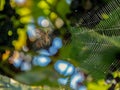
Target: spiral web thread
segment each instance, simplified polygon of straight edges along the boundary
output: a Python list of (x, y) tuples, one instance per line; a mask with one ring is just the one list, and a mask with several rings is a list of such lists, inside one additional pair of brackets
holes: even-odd
[[(110, 66), (105, 64), (104, 64), (99, 67), (96, 67), (98, 66), (94, 64), (97, 63), (96, 60), (97, 58), (96, 57), (100, 56), (101, 53), (102, 55), (102, 50), (107, 49), (105, 48), (109, 49), (112, 45), (112, 43), (108, 41), (107, 40), (108, 36), (104, 37), (105, 36), (104, 33), (110, 33), (108, 34), (112, 36), (109, 37), (113, 40), (118, 40), (120, 39), (119, 37), (120, 33), (120, 12), (119, 14), (120, 8), (120, 1), (118, 0), (113, 0), (105, 6), (96, 13), (95, 12), (95, 16), (97, 16), (97, 20), (99, 20), (101, 18), (101, 14), (103, 13), (107, 13), (108, 14), (110, 19), (104, 20), (106, 24), (111, 25), (111, 26), (104, 27), (104, 24), (98, 23), (100, 24), (92, 29), (87, 28), (83, 28), (81, 27), (81, 23), (78, 23), (78, 27), (79, 27), (81, 28), (75, 31), (71, 30), (76, 33), (74, 33), (76, 38), (78, 38), (79, 37), (81, 33), (92, 33), (92, 31), (100, 31), (104, 34), (100, 36), (102, 37), (102, 39), (100, 38), (102, 42), (96, 42), (96, 40), (93, 40), (95, 39), (90, 37), (89, 40), (82, 41), (86, 44), (87, 47), (91, 48), (92, 52), (87, 60), (85, 60), (82, 64), (81, 62), (81, 66), (94, 65), (96, 66), (92, 66), (94, 70), (95, 71), (90, 73), (95, 73), (97, 75), (98, 72), (103, 72), (105, 75), (108, 71), (109, 73), (109, 70)], [(119, 18), (118, 17), (117, 21), (114, 22), (112, 26), (110, 23), (112, 18), (113, 19), (117, 17), (111, 17), (111, 15), (112, 13), (110, 12), (114, 11), (115, 9), (115, 16), (118, 16)], [(119, 71), (120, 69), (120, 65), (116, 60), (116, 58), (111, 64), (116, 66), (118, 69)], [(96, 22), (98, 21), (94, 21), (94, 17), (90, 19), (92, 20), (91, 21), (93, 20), (93, 22), (90, 22), (88, 23), (91, 24)], [(82, 17), (84, 18), (82, 19), (85, 19), (87, 15)], [(82, 24), (82, 26), (87, 26), (88, 24), (87, 25), (83, 24), (85, 25)]]
[[(109, 42), (105, 40), (102, 41), (102, 43), (98, 43), (92, 38), (88, 39), (90, 40), (82, 41), (86, 43), (86, 47), (87, 46), (92, 49), (92, 52), (89, 58), (82, 63), (81, 62), (81, 66), (87, 65), (85, 66), (90, 65), (96, 63), (96, 57), (99, 56), (100, 53), (98, 52), (100, 52), (105, 48), (111, 48), (109, 47), (113, 45)], [(112, 35), (114, 36), (112, 37), (110, 37), (114, 40), (115, 37), (119, 39), (120, 31), (120, 21), (119, 19), (116, 23), (116, 24), (113, 25), (106, 28), (104, 28), (104, 26), (102, 24), (98, 26), (97, 26), (94, 28), (92, 30), (94, 29), (94, 31), (100, 31), (104, 32), (103, 31), (111, 34)], [(111, 14), (110, 11), (116, 10), (116, 15), (120, 17), (120, 13), (117, 11), (120, 11), (120, 1), (118, 0), (112, 0), (111, 2), (104, 7), (97, 13), (96, 14), (97, 18), (98, 16), (98, 20), (101, 16), (100, 17), (101, 13), (104, 13), (102, 12), (107, 13)], [(94, 69), (94, 74), (95, 72), (97, 76), (97, 72), (100, 71), (104, 73), (108, 72), (108, 70), (110, 66), (106, 65), (101, 65), (100, 67), (94, 66), (93, 65)], [(80, 34), (80, 33), (89, 32), (87, 33), (92, 33), (91, 30), (88, 29), (86, 27), (86, 31), (85, 28), (79, 30), (82, 30), (82, 32), (78, 33), (79, 31), (74, 31), (76, 32), (78, 32), (74, 34), (76, 35), (76, 39)], [(115, 59), (112, 63), (112, 64), (116, 65), (119, 69), (120, 70), (119, 62), (118, 64)], [(69, 85), (65, 87), (65, 90), (69, 90), (69, 88), (70, 90)], [(107, 21), (106, 22), (106, 23), (110, 23), (111, 21), (109, 20)], [(89, 22), (90, 24), (95, 23), (95, 21), (93, 22)], [(83, 16), (83, 20), (85, 18), (87, 18)], [(108, 17), (111, 18), (116, 18), (114, 17)], [(78, 23), (79, 25), (81, 24), (79, 23)], [(108, 32), (111, 31), (113, 32)], [(92, 17), (91, 19), (93, 19)]]

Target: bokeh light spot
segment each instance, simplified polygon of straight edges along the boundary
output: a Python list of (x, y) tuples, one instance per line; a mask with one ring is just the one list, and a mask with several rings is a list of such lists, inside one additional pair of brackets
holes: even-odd
[(8, 33), (9, 36), (12, 36), (13, 33), (12, 30), (9, 30)]
[(39, 2), (37, 6), (42, 9), (49, 9), (50, 8), (48, 4), (43, 0)]

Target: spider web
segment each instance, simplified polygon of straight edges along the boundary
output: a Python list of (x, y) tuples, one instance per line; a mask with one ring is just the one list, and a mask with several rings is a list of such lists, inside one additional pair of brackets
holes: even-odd
[[(89, 48), (91, 52), (88, 58), (81, 63), (80, 66), (80, 67), (87, 68), (89, 71), (89, 68), (94, 69), (89, 73), (98, 77), (105, 77), (105, 74), (109, 72), (110, 72), (110, 68), (113, 64), (119, 71), (120, 69), (120, 63), (114, 58), (111, 64), (102, 63), (102, 64), (99, 63), (101, 58), (100, 57), (105, 53), (104, 50), (106, 49), (108, 50), (112, 48), (110, 47), (114, 47), (114, 46), (119, 48), (119, 44), (117, 46), (115, 43), (112, 42), (117, 41), (119, 43), (120, 37), (120, 12), (119, 14), (120, 8), (120, 1), (118, 0), (112, 0), (111, 2), (104, 6), (100, 9), (96, 10), (96, 11), (93, 17), (90, 17), (89, 14), (89, 13), (85, 16), (82, 17), (83, 21), (85, 20), (87, 21), (86, 17), (87, 18), (90, 18), (91, 21), (90, 23), (88, 19), (87, 25), (86, 23), (82, 24), (84, 23), (81, 24), (81, 22), (77, 23), (77, 27), (73, 27), (72, 32), (74, 32), (73, 38), (83, 42), (84, 44), (85, 42), (85, 46)], [(82, 37), (80, 36), (87, 33), (90, 37), (87, 39), (79, 39)], [(102, 17), (100, 16), (104, 13), (106, 14), (110, 17), (107, 19), (101, 19)], [(97, 25), (93, 28), (89, 28), (89, 24), (90, 25), (94, 24), (100, 20), (99, 24)], [(93, 34), (91, 33), (97, 33), (93, 38), (91, 35)], [(98, 72), (100, 72), (104, 75), (102, 76), (100, 76)], [(73, 29), (78, 28), (80, 29), (75, 30)], [(111, 13), (114, 12), (114, 14)], [(97, 19), (97, 21), (94, 20)], [(97, 40), (95, 38), (96, 36)], [(109, 62), (109, 61), (110, 60), (106, 61)], [(115, 16), (117, 17), (112, 17)]]
[[(98, 26), (97, 24), (96, 27), (92, 28), (93, 29), (82, 27), (80, 26), (87, 26), (87, 25), (96, 23), (98, 21), (94, 21), (94, 17), (90, 17), (92, 21), (87, 24), (81, 24), (81, 22), (80, 22), (76, 24), (80, 27), (74, 27), (72, 28), (77, 28), (73, 34), (74, 37), (72, 37), (76, 39), (77, 41), (79, 37), (80, 38), (81, 38), (80, 35), (83, 35), (87, 33), (90, 37), (87, 39), (80, 39), (84, 44), (85, 42), (85, 46), (88, 47), (91, 52), (88, 58), (84, 60), (85, 61), (80, 64), (80, 67), (91, 67), (91, 68), (93, 72), (90, 72), (90, 74), (94, 74), (99, 77), (103, 77), (98, 75), (100, 74), (97, 72), (101, 72), (105, 75), (108, 71), (109, 73), (109, 69), (111, 65), (114, 65), (119, 68), (117, 69), (120, 70), (120, 65), (116, 60), (116, 59), (113, 60), (110, 65), (107, 65), (103, 63), (103, 64), (98, 65), (96, 64), (100, 62), (99, 61), (98, 57), (102, 57), (101, 56), (103, 53), (104, 49), (111, 49), (111, 46), (114, 46), (119, 47), (119, 42), (118, 42), (117, 46), (116, 43), (110, 41), (118, 41), (120, 40), (120, 36), (119, 38), (120, 32), (120, 12), (119, 14), (120, 8), (120, 1), (118, 0), (113, 0), (105, 6), (96, 13), (95, 14), (96, 17), (95, 18), (99, 20), (101, 19), (101, 14), (104, 13), (108, 14), (110, 19), (104, 20), (102, 20), (101, 21)], [(115, 15), (119, 17), (118, 18), (114, 17), (111, 16), (112, 13), (110, 12), (115, 11)], [(82, 17), (83, 19), (83, 20), (87, 18), (88, 16), (89, 18), (89, 14), (86, 14), (88, 15)], [(115, 18), (115, 21), (111, 26), (111, 21), (114, 18)], [(68, 87), (64, 87), (67, 88), (64, 90), (68, 90), (70, 89), (69, 86)], [(102, 33), (100, 34), (99, 35), (99, 30)], [(95, 37), (94, 34), (92, 35), (94, 36), (91, 36), (92, 34), (93, 33), (95, 33)], [(105, 26), (104, 25), (104, 23), (108, 24)], [(110, 37), (107, 35), (108, 33), (110, 36)], [(101, 23), (102, 21), (105, 22), (103, 23)], [(110, 25), (109, 27), (106, 27), (107, 26)], [(119, 20), (116, 21), (116, 19), (117, 19)], [(94, 38), (96, 37), (97, 39)]]

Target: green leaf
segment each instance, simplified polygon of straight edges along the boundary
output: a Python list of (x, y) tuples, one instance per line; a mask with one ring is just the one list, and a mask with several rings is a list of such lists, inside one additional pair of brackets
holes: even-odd
[[(120, 9), (118, 5), (117, 6), (117, 2), (115, 6), (117, 8), (113, 10), (108, 14), (109, 18), (104, 20), (100, 20), (102, 21), (96, 26), (96, 30), (98, 28), (102, 28), (100, 29), (104, 28), (108, 28), (111, 29), (109, 28), (114, 27), (115, 29), (116, 25), (115, 27), (116, 23), (120, 22), (119, 18), (120, 20)], [(110, 6), (109, 4), (108, 6)], [(113, 2), (114, 2), (114, 1), (113, 0)], [(108, 10), (108, 7), (107, 8)], [(113, 8), (112, 7), (112, 9), (113, 9)], [(106, 11), (106, 13), (107, 13), (107, 12)]]
[(75, 60), (77, 64), (78, 62), (79, 67), (86, 69), (90, 74), (91, 75), (92, 75), (95, 80), (99, 80), (99, 79), (103, 78), (108, 71), (109, 66), (115, 61), (115, 57), (116, 53), (120, 52), (120, 44), (119, 39), (120, 41), (119, 37), (109, 37), (102, 35), (101, 35), (94, 31), (96, 30), (85, 28), (74, 28), (71, 30), (72, 36), (73, 43), (72, 41), (71, 46), (70, 55), (69, 57), (74, 60)]
[(66, 2), (65, 0), (59, 0), (57, 6), (57, 11), (59, 14), (61, 18), (62, 16), (62, 19), (65, 19), (66, 17), (66, 15), (69, 11), (70, 13), (69, 6)]
[(16, 75), (15, 79), (23, 83), (30, 85), (36, 85), (34, 86), (39, 85), (44, 85), (53, 86), (55, 86), (53, 87), (58, 86), (58, 84), (57, 79), (59, 75), (50, 67), (44, 67), (42, 68), (38, 67), (34, 67), (31, 71), (22, 73), (17, 75)]
[(4, 8), (5, 2), (5, 0), (0, 0), (0, 10), (1, 12)]

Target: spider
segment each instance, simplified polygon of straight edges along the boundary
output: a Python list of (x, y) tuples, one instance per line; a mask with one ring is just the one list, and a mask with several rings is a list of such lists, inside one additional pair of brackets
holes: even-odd
[(36, 29), (36, 40), (34, 42), (34, 46), (36, 49), (43, 48), (50, 45), (51, 41), (50, 32), (48, 31), (46, 32), (42, 30)]

